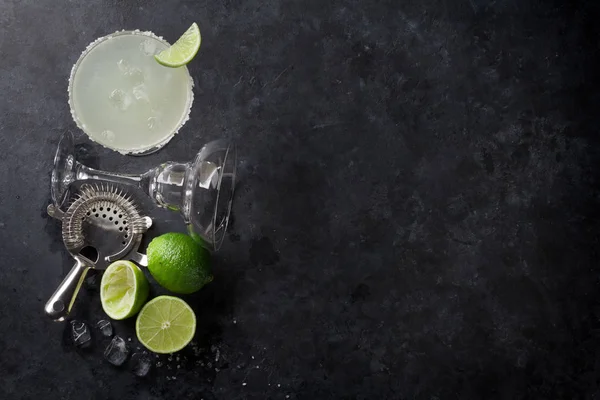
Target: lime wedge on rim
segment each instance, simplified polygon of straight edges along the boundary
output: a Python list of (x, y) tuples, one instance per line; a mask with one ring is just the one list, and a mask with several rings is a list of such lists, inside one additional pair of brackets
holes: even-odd
[(147, 299), (149, 292), (149, 284), (141, 269), (133, 263), (129, 261), (120, 260), (113, 263), (107, 268), (102, 277), (100, 289), (100, 296), (103, 309), (110, 318), (117, 320), (125, 319), (134, 315), (139, 311)]
[(196, 55), (200, 47), (201, 41), (201, 36), (199, 28), (197, 24), (193, 23), (190, 27), (173, 45), (153, 57), (162, 65), (174, 68), (183, 66), (190, 62)]
[(184, 300), (171, 296), (159, 296), (149, 302), (143, 307), (138, 316), (136, 322), (136, 333), (139, 341), (148, 349), (153, 352), (163, 354), (176, 352), (182, 349), (191, 341), (194, 336), (196, 328), (196, 316), (190, 306)]

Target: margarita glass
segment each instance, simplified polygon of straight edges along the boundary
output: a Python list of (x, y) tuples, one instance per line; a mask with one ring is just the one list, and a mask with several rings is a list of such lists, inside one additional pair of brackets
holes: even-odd
[(170, 44), (152, 32), (133, 31), (120, 31), (100, 38), (89, 45), (76, 62), (71, 72), (68, 89), (71, 114), (78, 127), (82, 130), (94, 141), (106, 147), (125, 154), (138, 155), (148, 154), (158, 150), (168, 143), (188, 119), (193, 100), (193, 82), (186, 67), (170, 68), (160, 65), (153, 56), (168, 48)]

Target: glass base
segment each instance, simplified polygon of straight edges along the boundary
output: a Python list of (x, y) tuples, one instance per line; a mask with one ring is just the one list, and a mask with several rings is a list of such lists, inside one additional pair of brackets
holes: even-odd
[(76, 161), (74, 151), (74, 139), (72, 133), (66, 132), (62, 137), (59, 142), (55, 156), (51, 179), (51, 195), (53, 203), (56, 207), (61, 208), (68, 198), (69, 185), (75, 180), (76, 169)]

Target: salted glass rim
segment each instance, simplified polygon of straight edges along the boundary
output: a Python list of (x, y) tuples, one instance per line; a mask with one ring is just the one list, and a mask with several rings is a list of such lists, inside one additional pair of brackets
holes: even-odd
[(135, 30), (121, 30), (101, 37), (88, 44), (73, 66), (70, 73), (68, 84), (68, 102), (71, 115), (78, 128), (84, 132), (91, 140), (105, 147), (123, 154), (138, 155), (150, 154), (161, 149), (176, 135), (189, 119), (194, 98), (193, 90), (194, 84), (193, 80), (186, 66), (178, 67), (185, 69), (189, 80), (186, 112), (181, 117), (176, 127), (163, 139), (154, 144), (136, 149), (128, 149), (113, 147), (107, 145), (99, 142), (85, 129), (84, 125), (78, 118), (74, 109), (73, 91), (74, 79), (79, 67), (85, 58), (99, 45), (104, 42), (119, 36), (133, 35), (137, 35), (149, 37), (159, 41), (167, 46), (172, 46), (162, 37), (157, 35), (150, 31), (142, 31), (137, 29)]

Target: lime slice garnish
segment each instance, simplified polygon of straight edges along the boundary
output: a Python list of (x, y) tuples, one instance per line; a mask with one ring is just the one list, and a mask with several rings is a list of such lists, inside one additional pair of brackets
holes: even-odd
[(199, 28), (197, 24), (193, 23), (187, 31), (169, 48), (154, 56), (157, 61), (161, 64), (168, 67), (180, 67), (190, 62), (195, 56), (200, 48), (201, 40), (201, 36)]
[(178, 298), (170, 296), (159, 296), (146, 304), (140, 312), (136, 321), (136, 333), (139, 340), (146, 348), (153, 352), (162, 354), (171, 353), (181, 350), (191, 341), (194, 336), (196, 328), (196, 316), (190, 306), (184, 301)]
[(125, 319), (134, 315), (139, 311), (147, 299), (149, 292), (149, 284), (141, 269), (131, 262), (121, 260), (113, 263), (107, 268), (102, 277), (100, 290), (100, 294), (102, 306), (107, 315), (111, 318), (117, 320)]

